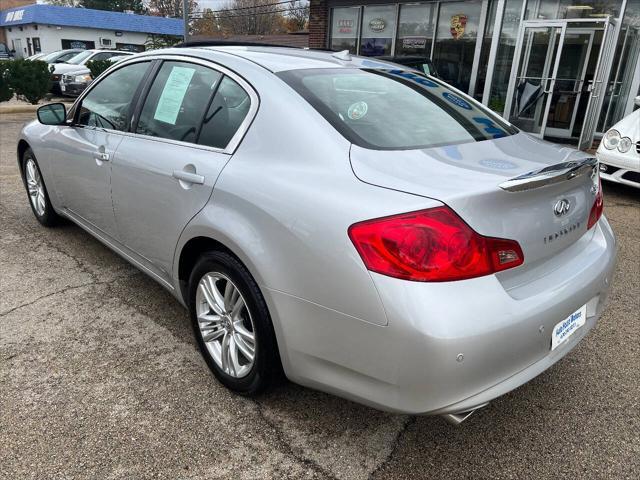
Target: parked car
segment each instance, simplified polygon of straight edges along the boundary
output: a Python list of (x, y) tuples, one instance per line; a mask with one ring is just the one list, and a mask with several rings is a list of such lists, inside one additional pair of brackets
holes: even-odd
[(14, 51), (9, 49), (6, 44), (2, 43), (0, 43), (0, 60), (10, 60), (14, 58), (15, 53)]
[[(636, 110), (614, 125), (603, 137), (596, 154), (600, 163), (600, 169), (601, 179), (640, 188), (640, 109)], [(635, 104), (640, 107), (640, 96), (636, 96)]]
[(50, 64), (63, 63), (79, 54), (85, 51), (84, 49), (66, 49), (52, 52), (41, 57), (40, 60), (44, 61)]
[(30, 56), (25, 59), (28, 60), (33, 61), (36, 60), (41, 60), (47, 54), (43, 53), (37, 53), (35, 54)]
[(61, 94), (60, 82), (63, 74), (80, 70), (90, 61), (103, 60), (107, 60), (114, 57), (134, 55), (134, 53), (128, 51), (88, 49), (89, 50), (83, 50), (63, 62), (59, 62), (55, 63), (51, 78), (52, 85), (51, 89), (53, 93)]
[(435, 66), (431, 60), (425, 57), (419, 56), (411, 56), (408, 55), (404, 56), (389, 56), (377, 57), (380, 59), (398, 64), (417, 70), (425, 74), (438, 78), (438, 75)]
[(596, 158), (525, 134), (472, 99), (419, 72), (346, 54), (288, 48), (223, 46), (175, 48), (148, 52), (118, 62), (83, 92), (68, 113), (63, 103), (44, 106), (19, 135), (18, 158), (33, 213), (41, 225), (52, 226), (62, 217), (70, 219), (160, 283), (189, 310), (198, 345), (214, 375), (224, 386), (245, 395), (255, 394), (272, 384), (282, 370), (290, 380), (388, 411), (441, 415), (456, 424), (471, 412), (537, 376), (567, 354), (593, 328), (605, 308), (616, 259), (616, 239), (604, 215)]
[[(60, 91), (63, 96), (77, 97), (93, 80), (92, 72), (87, 68), (80, 68), (82, 69), (63, 74), (60, 80)], [(107, 60), (114, 63), (128, 57), (126, 56), (115, 56)]]

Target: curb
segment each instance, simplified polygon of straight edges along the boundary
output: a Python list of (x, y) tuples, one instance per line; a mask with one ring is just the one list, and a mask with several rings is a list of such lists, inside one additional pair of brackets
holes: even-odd
[[(40, 107), (46, 105), (50, 103), (59, 103), (57, 102), (50, 102), (42, 104), (34, 105), (29, 104), (21, 105), (8, 105), (4, 106), (0, 105), (0, 114), (23, 113), (29, 113), (34, 112)], [(73, 103), (61, 102), (66, 104), (68, 110)]]

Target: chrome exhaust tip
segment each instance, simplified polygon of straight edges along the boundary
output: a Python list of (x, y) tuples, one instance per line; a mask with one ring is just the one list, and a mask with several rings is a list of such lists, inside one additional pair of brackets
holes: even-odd
[(466, 420), (475, 412), (479, 409), (484, 407), (489, 404), (487, 403), (484, 404), (467, 411), (453, 413), (441, 415), (442, 418), (450, 424), (455, 426), (459, 425)]

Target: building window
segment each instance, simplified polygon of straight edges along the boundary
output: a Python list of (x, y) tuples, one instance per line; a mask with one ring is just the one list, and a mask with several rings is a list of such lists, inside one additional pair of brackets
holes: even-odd
[(378, 6), (364, 6), (362, 26), (362, 38), (360, 48), (360, 54), (366, 56), (378, 56), (391, 55), (395, 35), (396, 25), (397, 5), (382, 5)]
[(352, 53), (356, 53), (359, 29), (359, 25), (360, 7), (347, 7), (345, 8), (336, 8), (332, 10), (331, 38), (330, 43), (330, 49), (336, 51), (348, 50)]
[(61, 39), (62, 49), (95, 49), (95, 41), (77, 40)]
[[(622, 0), (529, 0), (526, 8), (525, 19), (558, 19), (591, 18), (607, 14), (611, 15), (616, 18), (619, 17)], [(634, 2), (627, 2), (630, 4)]]
[(475, 1), (459, 1), (461, 2), (441, 3), (433, 58), (438, 74), (446, 82), (463, 91), (467, 92), (469, 87), (481, 11), (481, 2)]
[(141, 52), (145, 51), (145, 47), (144, 45), (125, 43), (118, 43), (117, 41), (116, 46), (116, 50), (121, 50), (135, 52)]
[(498, 113), (503, 114), (505, 106), (507, 90), (514, 56), (517, 37), (519, 29), (523, 0), (506, 0), (495, 63), (491, 67), (493, 70), (493, 78), (489, 98), (488, 107)]
[(33, 49), (33, 53), (36, 54), (41, 52), (41, 48), (40, 39), (37, 37), (33, 37), (32, 40)]
[(400, 8), (398, 34), (395, 52), (396, 55), (416, 55), (430, 59), (434, 32), (435, 28), (437, 7), (437, 3), (430, 3), (428, 4), (402, 4)]

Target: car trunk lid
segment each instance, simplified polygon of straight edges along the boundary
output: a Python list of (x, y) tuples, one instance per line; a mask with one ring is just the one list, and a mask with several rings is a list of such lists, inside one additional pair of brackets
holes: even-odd
[(523, 133), (492, 140), (418, 150), (370, 150), (353, 145), (351, 149), (351, 163), (355, 175), (366, 183), (439, 200), (451, 207), (475, 230), (482, 235), (517, 240), (522, 247), (526, 264), (530, 266), (546, 259), (576, 242), (587, 230), (588, 217), (595, 198), (597, 181), (594, 157), (577, 150), (552, 144)]

